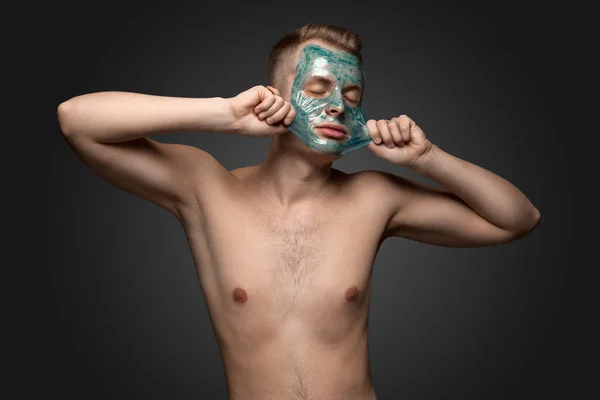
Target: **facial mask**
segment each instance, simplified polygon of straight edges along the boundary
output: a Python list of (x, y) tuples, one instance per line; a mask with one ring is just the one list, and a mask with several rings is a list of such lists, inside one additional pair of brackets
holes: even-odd
[[(296, 111), (296, 116), (289, 128), (296, 135), (308, 146), (324, 153), (341, 155), (368, 145), (371, 139), (361, 107), (364, 79), (361, 65), (357, 57), (346, 52), (329, 50), (310, 43), (299, 52), (296, 74), (291, 91), (291, 103)], [(341, 138), (333, 138), (338, 131), (323, 128), (327, 124), (337, 124), (332, 127), (345, 130), (345, 135)]]

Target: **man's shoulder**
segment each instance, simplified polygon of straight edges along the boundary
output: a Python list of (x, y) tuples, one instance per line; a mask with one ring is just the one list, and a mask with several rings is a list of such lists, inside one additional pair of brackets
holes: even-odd
[(236, 181), (238, 181), (242, 182), (249, 178), (250, 178), (256, 174), (258, 166), (254, 165), (246, 165), (248, 166), (243, 166), (232, 169), (227, 170), (232, 176), (236, 178)]
[(151, 143), (155, 150), (157, 150), (169, 160), (175, 163), (188, 166), (194, 171), (198, 170), (198, 167), (205, 165), (209, 167), (213, 166), (219, 169), (224, 169), (221, 163), (213, 156), (208, 152), (193, 145), (186, 144), (161, 142), (153, 139), (146, 139)]
[(367, 191), (375, 196), (380, 196), (379, 202), (385, 200), (385, 197), (397, 195), (414, 186), (414, 182), (406, 178), (384, 171), (370, 169), (356, 172), (349, 175), (349, 180), (356, 188), (362, 192)]
[(390, 178), (386, 172), (375, 170), (363, 170), (346, 174), (344, 178), (347, 187), (351, 188), (361, 193), (382, 194), (387, 185), (389, 188)]
[(376, 170), (368, 169), (370, 170), (363, 170), (348, 174), (347, 175), (347, 179), (351, 182), (355, 184), (363, 186), (368, 185), (378, 185), (390, 179), (387, 172)]

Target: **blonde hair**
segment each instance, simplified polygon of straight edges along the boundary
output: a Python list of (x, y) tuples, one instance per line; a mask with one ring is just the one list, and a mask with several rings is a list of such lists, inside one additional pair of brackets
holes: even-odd
[(300, 44), (313, 39), (319, 39), (331, 45), (356, 56), (362, 64), (362, 42), (358, 34), (344, 28), (327, 24), (307, 24), (283, 36), (273, 47), (269, 56), (269, 80), (270, 84), (275, 86), (278, 78), (282, 76), (281, 72), (290, 73), (295, 68), (294, 61), (292, 56)]

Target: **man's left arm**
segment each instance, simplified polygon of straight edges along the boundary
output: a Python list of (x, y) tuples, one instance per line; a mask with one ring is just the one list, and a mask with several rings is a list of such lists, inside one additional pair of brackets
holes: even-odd
[(526, 235), (533, 230), (541, 218), (538, 210), (520, 190), (507, 180), (483, 168), (449, 154), (427, 140), (423, 131), (408, 117), (403, 115), (391, 120), (368, 121), (367, 125), (374, 141), (367, 146), (375, 154), (396, 165), (407, 167), (441, 185), (445, 190), (436, 189), (394, 175), (386, 174), (384, 189), (388, 195), (386, 204), (390, 205), (392, 210), (385, 236), (400, 236), (432, 244), (455, 247), (478, 247), (509, 242)]

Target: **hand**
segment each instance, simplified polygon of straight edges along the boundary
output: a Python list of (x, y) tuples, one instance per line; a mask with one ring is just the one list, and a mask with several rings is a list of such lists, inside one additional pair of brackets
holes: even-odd
[(411, 168), (415, 168), (419, 166), (432, 148), (432, 144), (427, 140), (423, 131), (406, 114), (389, 120), (368, 120), (367, 124), (372, 140), (367, 147), (376, 155), (389, 161), (394, 164)]
[(267, 87), (259, 85), (251, 88), (243, 92), (232, 98), (228, 99), (234, 118), (233, 126), (236, 133), (249, 136), (271, 136), (281, 134), (287, 131), (296, 114), (294, 109), (289, 102), (285, 101), (280, 95), (278, 90), (270, 86)]

